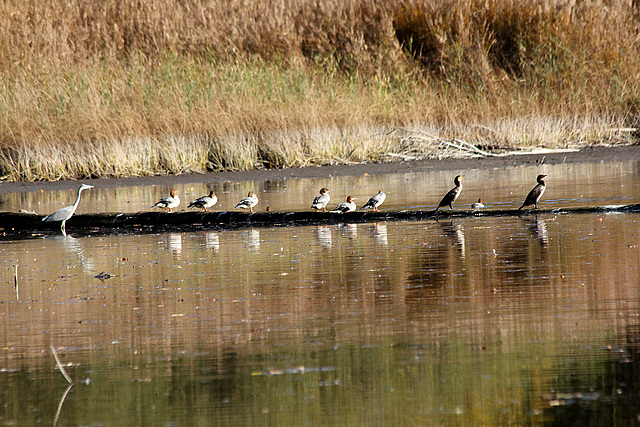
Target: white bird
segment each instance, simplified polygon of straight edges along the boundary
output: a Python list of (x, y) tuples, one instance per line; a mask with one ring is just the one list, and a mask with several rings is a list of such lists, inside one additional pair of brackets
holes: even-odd
[(379, 212), (379, 211), (378, 207), (384, 202), (386, 198), (386, 194), (380, 190), (379, 191), (376, 195), (375, 195), (370, 198), (367, 203), (360, 208), (362, 210), (366, 208), (373, 208), (374, 213), (375, 212)]
[(357, 210), (356, 209), (356, 204), (352, 201), (356, 199), (351, 196), (347, 196), (346, 202), (342, 202), (331, 212), (339, 212), (344, 213)]
[(211, 190), (209, 195), (203, 196), (192, 201), (188, 206), (188, 208), (195, 207), (202, 208), (204, 212), (207, 212), (207, 209), (213, 206), (217, 203), (218, 199), (213, 190)]
[(315, 197), (312, 204), (311, 208), (317, 210), (322, 210), (326, 212), (326, 207), (330, 200), (329, 190), (328, 189), (323, 187), (320, 191), (320, 195)]
[(254, 192), (250, 191), (247, 196), (242, 199), (235, 207), (236, 209), (239, 208), (246, 209), (248, 208), (250, 212), (253, 212), (252, 208), (258, 203), (258, 199)]
[(154, 205), (153, 204), (152, 208), (157, 207), (164, 208), (165, 212), (171, 212), (173, 208), (179, 206), (180, 202), (180, 198), (176, 194), (175, 189), (171, 189), (170, 196), (162, 198)]
[(78, 207), (82, 191), (86, 189), (94, 188), (94, 186), (86, 184), (82, 184), (78, 189), (76, 201), (73, 205), (60, 209), (42, 219), (43, 222), (54, 222), (61, 221), (61, 229), (62, 233), (66, 235), (66, 221), (72, 217)]
[(476, 209), (480, 209), (485, 207), (486, 206), (482, 203), (482, 199), (480, 198), (479, 197), (478, 202), (472, 204), (471, 207), (471, 208)]

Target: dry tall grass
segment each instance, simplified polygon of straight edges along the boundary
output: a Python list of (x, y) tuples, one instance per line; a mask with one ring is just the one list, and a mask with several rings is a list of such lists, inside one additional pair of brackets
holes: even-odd
[(411, 146), (386, 133), (397, 126), (496, 147), (562, 146), (603, 141), (630, 142), (633, 134), (615, 129), (640, 127), (640, 7), (635, 0), (578, 2), (559, 0), (468, 0), (392, 0), (384, 3), (373, 0), (281, 0), (113, 1), (57, 0), (44, 2), (11, 0), (0, 5), (0, 164), (3, 179), (56, 179), (95, 176), (116, 176), (262, 167), (301, 166), (320, 163), (378, 160), (386, 153), (429, 151), (417, 142)]

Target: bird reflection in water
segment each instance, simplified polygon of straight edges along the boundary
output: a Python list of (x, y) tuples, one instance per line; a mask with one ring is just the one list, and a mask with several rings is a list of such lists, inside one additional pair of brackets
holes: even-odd
[[(57, 243), (55, 244), (60, 244), (65, 253), (76, 256), (82, 267), (83, 271), (88, 272), (93, 272), (93, 257), (86, 257), (84, 253), (84, 247), (83, 240), (79, 238), (75, 238), (70, 235), (63, 234), (50, 238)], [(55, 253), (60, 254), (57, 250)]]
[(356, 239), (358, 234), (357, 224), (353, 224), (349, 223), (344, 225), (344, 235), (351, 239)]
[(210, 249), (215, 250), (213, 251), (218, 252), (220, 248), (219, 239), (219, 233), (215, 231), (211, 232), (206, 232), (205, 235), (205, 246)]
[(547, 228), (545, 219), (540, 219), (536, 216), (534, 220), (528, 222), (529, 228), (531, 232), (538, 240), (542, 246), (546, 246), (549, 240)]
[(387, 247), (388, 243), (387, 225), (380, 223), (374, 223), (372, 230), (375, 241)]
[(452, 220), (450, 223), (441, 223), (445, 235), (449, 237), (456, 245), (463, 259), (465, 258), (466, 252), (466, 244), (464, 230), (463, 225), (455, 223), (454, 224)]
[(317, 241), (320, 246), (328, 248), (332, 248), (332, 238), (331, 227), (324, 225), (318, 226), (314, 229), (315, 236)]
[(256, 251), (260, 249), (260, 231), (257, 229), (250, 229), (244, 230), (241, 234), (243, 243), (248, 246), (249, 249)]
[(167, 238), (168, 248), (172, 250), (174, 255), (180, 255), (182, 251), (182, 235), (179, 233), (168, 233)]

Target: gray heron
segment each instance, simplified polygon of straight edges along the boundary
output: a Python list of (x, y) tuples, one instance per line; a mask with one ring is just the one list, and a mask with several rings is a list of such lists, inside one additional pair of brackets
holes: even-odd
[(61, 221), (61, 230), (63, 234), (66, 234), (66, 221), (72, 217), (78, 207), (82, 191), (86, 189), (94, 188), (94, 185), (82, 184), (78, 189), (77, 197), (73, 205), (62, 208), (47, 216), (42, 219), (43, 222), (56, 222)]

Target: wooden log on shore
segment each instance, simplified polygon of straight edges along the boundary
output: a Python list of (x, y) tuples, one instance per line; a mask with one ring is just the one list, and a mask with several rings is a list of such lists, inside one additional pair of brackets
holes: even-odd
[[(67, 230), (74, 231), (78, 234), (113, 234), (135, 232), (188, 231), (202, 229), (225, 229), (295, 225), (315, 225), (347, 222), (351, 223), (475, 217), (507, 217), (511, 216), (604, 213), (621, 212), (640, 213), (640, 204), (597, 206), (531, 210), (503, 209), (465, 209), (441, 210), (434, 214), (434, 210), (407, 210), (374, 212), (370, 211), (360, 211), (341, 213), (304, 211), (300, 212), (263, 212), (249, 213), (234, 211), (210, 212), (205, 213), (188, 211), (164, 213), (160, 212), (86, 214), (74, 215), (67, 223)], [(23, 213), (0, 212), (0, 237), (9, 238), (13, 235), (31, 233), (59, 231), (60, 223), (46, 223), (42, 221), (43, 216)]]

